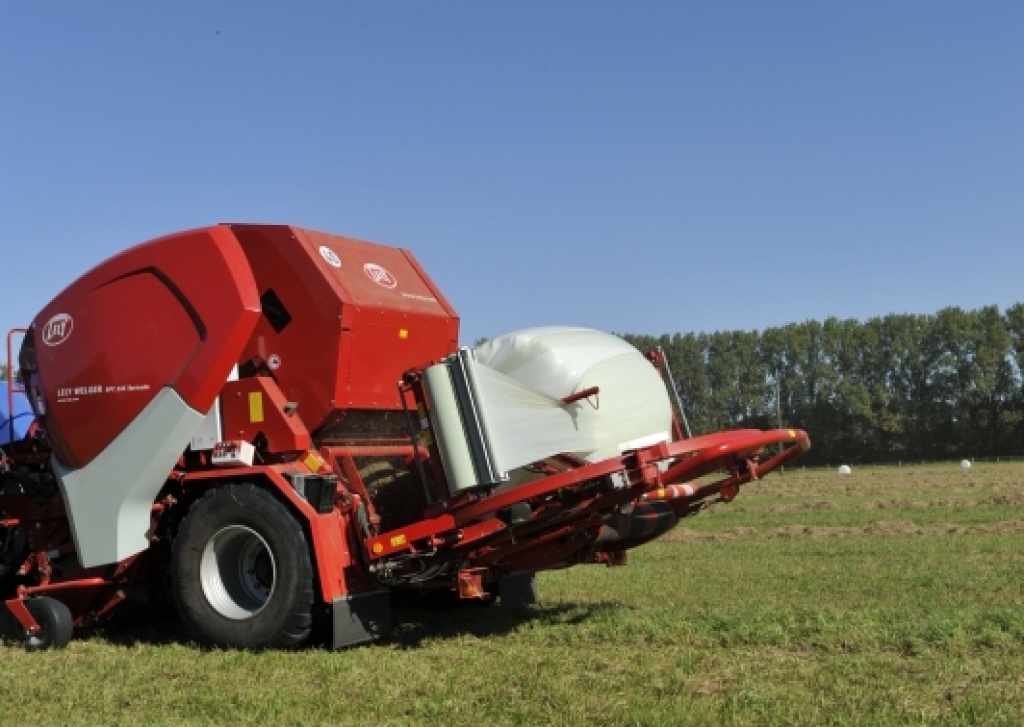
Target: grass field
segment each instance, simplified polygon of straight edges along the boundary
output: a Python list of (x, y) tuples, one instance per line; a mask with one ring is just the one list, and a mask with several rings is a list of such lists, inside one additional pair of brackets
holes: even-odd
[(387, 643), (337, 652), (319, 649), (261, 654), (200, 650), (188, 644), (175, 621), (156, 620), (79, 634), (65, 651), (28, 654), (13, 640), (0, 645), (0, 706), (3, 724), (548, 725), (1024, 725), (1024, 463), (980, 465), (962, 472), (957, 464), (855, 469), (852, 475), (794, 470), (752, 485), (734, 501), (687, 520), (663, 539), (632, 552), (628, 568), (583, 567), (540, 575), (541, 605), (522, 613), (472, 608), (453, 613), (398, 612), (395, 633)]

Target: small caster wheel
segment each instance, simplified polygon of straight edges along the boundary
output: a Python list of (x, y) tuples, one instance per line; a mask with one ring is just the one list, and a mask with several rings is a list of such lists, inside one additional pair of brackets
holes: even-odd
[(24, 604), (35, 620), (39, 623), (41, 630), (34, 634), (26, 633), (23, 644), (28, 651), (35, 651), (64, 648), (71, 640), (73, 633), (73, 619), (69, 609), (64, 603), (55, 599), (43, 596), (26, 600)]

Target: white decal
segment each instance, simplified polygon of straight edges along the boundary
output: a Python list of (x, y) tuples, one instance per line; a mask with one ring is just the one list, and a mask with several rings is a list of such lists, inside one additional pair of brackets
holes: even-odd
[(403, 297), (424, 302), (435, 303), (437, 302), (437, 299), (431, 296), (429, 296), (418, 294), (404, 292), (400, 295)]
[(342, 264), (340, 257), (330, 248), (326, 246), (319, 246), (319, 253), (326, 262), (333, 267), (337, 268), (341, 268)]
[(275, 354), (271, 354), (267, 359), (267, 363), (268, 367), (272, 370), (277, 370), (281, 365), (281, 359), (279, 355)]
[(50, 346), (58, 346), (69, 338), (73, 329), (73, 318), (68, 314), (64, 313), (60, 313), (53, 316), (45, 325), (42, 332), (42, 339), (45, 345)]
[(374, 263), (366, 263), (363, 267), (364, 273), (372, 280), (379, 285), (386, 288), (392, 289), (396, 287), (397, 281), (393, 275), (385, 268)]
[(147, 382), (137, 384), (110, 384), (104, 385), (96, 384), (61, 387), (56, 390), (57, 400), (61, 403), (73, 402), (78, 401), (83, 397), (98, 395), (130, 393), (151, 391), (151, 386)]

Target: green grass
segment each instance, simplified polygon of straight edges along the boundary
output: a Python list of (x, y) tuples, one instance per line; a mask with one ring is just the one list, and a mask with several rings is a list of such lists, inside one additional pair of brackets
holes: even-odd
[(199, 649), (187, 644), (173, 620), (113, 625), (102, 632), (82, 633), (63, 651), (28, 655), (13, 641), (0, 646), (0, 701), (4, 723), (54, 724), (621, 725), (1020, 725), (1024, 718), (1024, 464), (978, 465), (965, 474), (954, 466), (857, 469), (852, 475), (793, 470), (751, 486), (734, 501), (687, 520), (665, 538), (631, 552), (628, 568), (582, 567), (540, 575), (541, 605), (521, 614), (492, 609), (396, 614), (396, 630), (388, 643), (336, 652), (319, 649), (261, 654)]

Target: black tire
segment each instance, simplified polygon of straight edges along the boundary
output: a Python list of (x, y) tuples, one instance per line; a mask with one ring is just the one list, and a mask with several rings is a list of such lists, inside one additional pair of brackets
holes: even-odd
[(71, 640), (73, 633), (73, 619), (69, 609), (64, 603), (55, 599), (43, 596), (26, 600), (24, 605), (42, 629), (36, 634), (26, 633), (24, 641), (25, 648), (30, 651), (35, 651), (64, 648)]
[(171, 592), (180, 616), (196, 639), (209, 645), (250, 649), (295, 647), (308, 639), (312, 630), (314, 601), (313, 572), (309, 547), (302, 528), (286, 507), (267, 492), (250, 484), (215, 487), (194, 503), (183, 522), (173, 543), (170, 568)]

